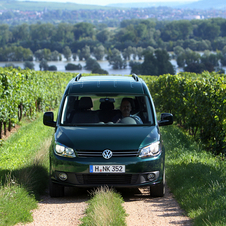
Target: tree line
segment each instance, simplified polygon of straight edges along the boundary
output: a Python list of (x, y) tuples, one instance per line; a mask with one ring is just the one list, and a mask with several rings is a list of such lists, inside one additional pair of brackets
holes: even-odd
[(162, 48), (172, 52), (174, 47), (179, 46), (183, 47), (184, 49), (189, 48), (194, 51), (215, 50), (222, 50), (226, 43), (226, 19), (220, 18), (211, 18), (213, 19), (201, 20), (196, 20), (160, 21), (156, 21), (149, 19), (139, 19), (123, 20), (118, 28), (111, 29), (105, 24), (94, 26), (93, 24), (85, 22), (75, 23), (77, 24), (63, 23), (56, 24), (46, 23), (26, 24), (26, 23), (14, 26), (5, 24), (0, 24), (0, 47), (7, 45), (12, 45), (21, 46), (25, 48), (30, 48), (33, 52), (39, 49), (49, 48), (52, 51), (56, 50), (61, 52), (65, 46), (69, 46), (75, 53), (79, 48), (80, 50), (86, 45), (90, 46), (92, 49), (101, 44), (108, 49), (112, 47), (119, 49), (121, 51), (129, 46), (146, 48), (151, 45), (154, 48)]
[[(199, 71), (208, 70), (212, 71), (213, 67), (220, 67), (225, 65), (226, 57), (225, 51), (226, 41), (226, 19), (218, 18), (205, 20), (196, 20), (188, 21), (184, 20), (167, 22), (139, 19), (125, 20), (121, 22), (119, 28), (111, 29), (104, 25), (96, 27), (90, 23), (82, 22), (74, 24), (64, 23), (60, 23), (56, 25), (49, 23), (39, 23), (29, 25), (25, 23), (20, 25), (12, 26), (5, 24), (0, 25), (0, 61), (24, 61), (28, 62), (34, 59), (42, 62), (40, 69), (49, 69), (45, 61), (57, 61), (62, 59), (62, 53), (67, 60), (83, 60), (87, 61), (91, 56), (98, 60), (102, 60), (105, 56), (114, 69), (127, 67), (126, 61), (131, 61), (130, 65), (133, 71), (143, 74), (141, 67), (135, 61), (138, 59), (147, 59), (158, 60), (159, 49), (166, 50), (162, 53), (168, 62), (170, 59), (166, 51), (174, 51), (174, 56), (179, 67), (183, 67), (185, 71), (195, 71), (199, 66)], [(204, 51), (206, 50), (219, 52), (214, 55), (206, 52), (203, 57), (197, 57), (196, 51)], [(151, 52), (152, 56), (145, 56), (147, 52)], [(31, 63), (26, 63), (28, 68), (32, 67)], [(211, 65), (208, 65), (210, 61)]]
[(201, 20), (189, 20), (167, 21), (157, 21), (150, 19), (134, 19), (121, 21), (120, 27), (112, 29), (105, 24), (97, 26), (86, 22), (82, 22), (74, 24), (66, 23), (53, 24), (49, 23), (23, 24), (12, 26), (14, 25), (0, 24), (0, 47), (7, 45), (12, 45), (21, 46), (25, 48), (30, 48), (33, 52), (39, 49), (49, 48), (52, 51), (56, 50), (62, 52), (63, 47), (68, 46), (75, 52), (87, 45), (91, 47), (91, 49), (101, 44), (108, 49), (113, 47), (118, 49), (121, 51), (129, 46), (146, 48), (151, 45), (154, 48), (162, 48), (172, 52), (174, 47), (179, 46), (183, 47), (184, 49), (189, 48), (194, 51), (215, 50), (222, 50), (226, 43), (226, 19), (220, 18), (211, 18), (213, 19)]

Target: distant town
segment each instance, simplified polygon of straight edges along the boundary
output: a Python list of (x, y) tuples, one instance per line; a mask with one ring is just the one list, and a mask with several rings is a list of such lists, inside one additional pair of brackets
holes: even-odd
[[(181, 9), (177, 8), (165, 7), (160, 6), (160, 7), (141, 8), (121, 9), (111, 9), (107, 10), (101, 9), (89, 9), (67, 10), (50, 10), (47, 8), (45, 8), (41, 11), (4, 10), (0, 10), (0, 23), (14, 24), (25, 23), (34, 23), (39, 21), (55, 23), (64, 22), (75, 23), (79, 22), (100, 23), (105, 23), (109, 26), (117, 26), (122, 20), (133, 19), (150, 19), (150, 18), (158, 20), (186, 20), (215, 18), (219, 17), (226, 18), (226, 9), (218, 10), (220, 9), (199, 10), (201, 9)], [(114, 23), (111, 22), (114, 21)]]

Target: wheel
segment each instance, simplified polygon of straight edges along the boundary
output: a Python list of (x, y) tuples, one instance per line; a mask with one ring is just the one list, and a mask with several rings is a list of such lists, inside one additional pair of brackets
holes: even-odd
[(150, 195), (153, 197), (163, 197), (165, 194), (165, 168), (163, 174), (163, 179), (161, 183), (153, 185), (150, 186)]
[(49, 185), (49, 193), (50, 197), (63, 197), (64, 195), (64, 186), (56, 184), (55, 182), (54, 184), (50, 178)]

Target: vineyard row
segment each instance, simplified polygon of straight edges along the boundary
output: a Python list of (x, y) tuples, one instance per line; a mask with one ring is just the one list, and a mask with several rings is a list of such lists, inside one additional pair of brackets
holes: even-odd
[(180, 73), (176, 75), (169, 75), (169, 74), (153, 78), (151, 77), (143, 77), (148, 84), (148, 85), (156, 106), (157, 111), (164, 112), (169, 112), (173, 113), (176, 124), (184, 129), (198, 141), (205, 146), (206, 149), (216, 154), (226, 154), (226, 78), (225, 74), (219, 74), (215, 73), (203, 72), (202, 74), (188, 73)]
[[(172, 75), (168, 74), (160, 76), (141, 76), (148, 85), (156, 106), (157, 112), (169, 112), (173, 113), (175, 121), (178, 125), (187, 131), (197, 140), (201, 141), (209, 151), (218, 154), (226, 154), (226, 76), (223, 74), (204, 72), (202, 74), (188, 73), (180, 73), (176, 75)], [(0, 68), (0, 140), (2, 137), (2, 129), (5, 134), (8, 127), (11, 131), (11, 127), (15, 122), (20, 121), (23, 116), (33, 117), (39, 111), (44, 111), (58, 107), (64, 90), (69, 80), (77, 75), (73, 73), (55, 72), (14, 69), (10, 68)]]

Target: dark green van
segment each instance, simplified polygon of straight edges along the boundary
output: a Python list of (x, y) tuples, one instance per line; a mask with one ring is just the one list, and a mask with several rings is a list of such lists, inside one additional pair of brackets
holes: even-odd
[(45, 112), (43, 119), (44, 124), (56, 128), (50, 149), (50, 184), (49, 189), (51, 197), (55, 197), (64, 196), (64, 186), (93, 187), (107, 185), (111, 187), (133, 187), (150, 186), (150, 190), (151, 196), (163, 196), (165, 192), (165, 151), (162, 142), (159, 126), (169, 125), (173, 123), (173, 116), (168, 113), (161, 114), (161, 120), (157, 121), (154, 104), (148, 89), (145, 83), (142, 79), (135, 75), (129, 77), (125, 76), (91, 76), (83, 77), (79, 74), (69, 82), (64, 93), (59, 109), (57, 119), (55, 122), (53, 112)]

